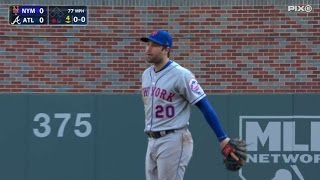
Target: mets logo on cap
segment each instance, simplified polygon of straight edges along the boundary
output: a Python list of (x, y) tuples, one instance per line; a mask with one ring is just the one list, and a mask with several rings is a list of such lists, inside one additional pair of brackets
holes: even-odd
[(150, 34), (153, 36), (156, 36), (158, 33), (158, 31), (154, 31)]

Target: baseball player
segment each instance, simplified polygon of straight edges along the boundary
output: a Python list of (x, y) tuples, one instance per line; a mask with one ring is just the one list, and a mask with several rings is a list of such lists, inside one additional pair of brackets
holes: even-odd
[(210, 104), (203, 90), (191, 72), (174, 61), (169, 59), (172, 46), (172, 37), (167, 31), (161, 30), (155, 30), (147, 37), (140, 38), (142, 41), (147, 43), (146, 52), (146, 58), (147, 62), (153, 64), (142, 73), (142, 95), (144, 104), (145, 116), (145, 128), (144, 130), (148, 137), (148, 144), (145, 162), (146, 180), (182, 180), (184, 176), (186, 168), (192, 155), (193, 149), (193, 140), (188, 128), (191, 109), (191, 105), (196, 105), (201, 111), (218, 138), (223, 153), (226, 157), (231, 156), (237, 162), (240, 160), (236, 153), (235, 147), (231, 145), (230, 141), (225, 132), (216, 113)]

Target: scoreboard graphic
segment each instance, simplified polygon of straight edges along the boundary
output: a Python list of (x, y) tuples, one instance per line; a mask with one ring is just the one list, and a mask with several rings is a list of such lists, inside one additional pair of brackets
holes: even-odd
[(88, 12), (86, 6), (25, 6), (14, 5), (9, 7), (9, 24), (14, 25), (88, 25), (88, 16), (87, 18)]

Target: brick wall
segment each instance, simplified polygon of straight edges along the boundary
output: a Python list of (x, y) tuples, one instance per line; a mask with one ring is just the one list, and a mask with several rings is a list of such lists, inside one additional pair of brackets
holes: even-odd
[(89, 12), (89, 26), (13, 26), (8, 24), (8, 13), (9, 5), (0, 5), (0, 92), (93, 92), (116, 93), (139, 93), (141, 72), (148, 66), (144, 59), (145, 45), (139, 41), (139, 38), (148, 34), (155, 29), (168, 29), (174, 37), (174, 45), (171, 57), (180, 64), (190, 69), (196, 76), (207, 93), (320, 93), (320, 10), (319, 5), (313, 5), (313, 12), (288, 12), (287, 6), (231, 6), (139, 6), (88, 6)]

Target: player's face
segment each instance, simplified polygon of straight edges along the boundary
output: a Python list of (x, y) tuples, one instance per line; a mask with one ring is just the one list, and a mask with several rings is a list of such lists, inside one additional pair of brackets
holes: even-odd
[(158, 64), (162, 62), (166, 59), (166, 51), (163, 50), (163, 46), (157, 44), (150, 41), (149, 41), (146, 48), (146, 58), (147, 62), (155, 64)]

